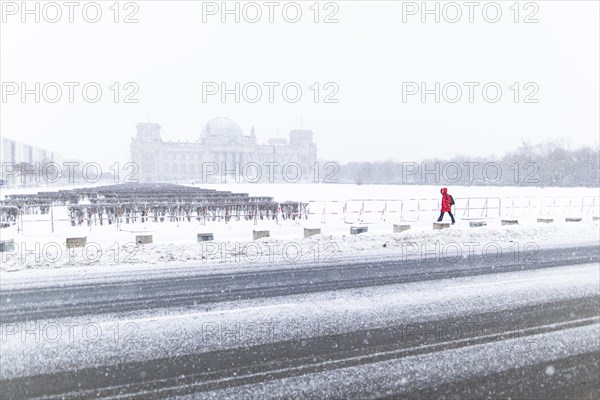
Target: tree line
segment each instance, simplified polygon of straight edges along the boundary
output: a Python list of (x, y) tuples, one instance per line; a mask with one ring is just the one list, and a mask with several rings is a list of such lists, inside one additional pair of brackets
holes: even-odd
[(550, 142), (534, 145), (525, 142), (518, 148), (500, 157), (478, 157), (456, 156), (450, 159), (429, 159), (418, 162), (385, 161), (365, 162), (351, 162), (340, 166), (337, 176), (339, 183), (370, 184), (418, 184), (431, 185), (534, 186), (575, 187), (600, 187), (600, 153), (598, 148), (588, 147), (570, 149), (559, 143)]

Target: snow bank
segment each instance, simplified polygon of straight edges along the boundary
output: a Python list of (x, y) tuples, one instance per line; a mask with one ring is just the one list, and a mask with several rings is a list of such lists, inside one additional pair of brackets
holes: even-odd
[[(440, 256), (465, 256), (481, 254), (485, 247), (505, 248), (511, 246), (517, 250), (534, 250), (542, 246), (562, 245), (582, 243), (598, 243), (600, 230), (598, 221), (577, 223), (522, 225), (504, 227), (491, 225), (486, 227), (474, 228), (455, 226), (449, 229), (435, 231), (423, 226), (416, 226), (410, 230), (400, 233), (380, 233), (383, 231), (392, 232), (392, 224), (384, 224), (371, 232), (358, 235), (343, 234), (339, 232), (326, 233), (306, 239), (278, 238), (266, 238), (255, 241), (245, 240), (230, 240), (198, 243), (191, 241), (168, 241), (136, 246), (131, 238), (132, 233), (128, 233), (129, 239), (124, 241), (100, 242), (88, 239), (86, 247), (67, 250), (62, 242), (55, 242), (50, 236), (33, 243), (16, 240), (15, 251), (2, 254), (1, 271), (16, 271), (30, 269), (128, 265), (205, 265), (226, 264), (255, 266), (266, 265), (291, 265), (311, 263), (318, 264), (334, 262), (358, 256), (388, 256), (409, 257), (428, 253)], [(301, 236), (302, 226), (289, 225), (286, 229), (295, 232), (295, 236)]]

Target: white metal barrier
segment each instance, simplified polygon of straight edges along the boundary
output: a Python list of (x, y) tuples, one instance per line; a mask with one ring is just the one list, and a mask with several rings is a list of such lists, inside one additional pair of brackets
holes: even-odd
[[(553, 196), (549, 197), (473, 197), (455, 198), (455, 204), (453, 212), (457, 218), (468, 219), (487, 219), (500, 218), (505, 216), (518, 217), (526, 215), (600, 215), (600, 196)], [(322, 224), (326, 222), (328, 216), (336, 216), (348, 223), (376, 222), (394, 220), (412, 221), (429, 220), (440, 213), (441, 198), (416, 198), (414, 199), (361, 199), (339, 200), (310, 200), (308, 215), (320, 215)]]
[(469, 219), (474, 218), (481, 219), (494, 218), (498, 218), (502, 216), (501, 198), (497, 197), (474, 197), (472, 198), (456, 198), (455, 200), (454, 213), (457, 218)]
[(522, 216), (526, 214), (530, 214), (533, 209), (540, 215), (600, 215), (600, 196), (551, 196), (549, 197), (510, 197), (502, 199), (502, 209), (503, 215), (512, 216)]

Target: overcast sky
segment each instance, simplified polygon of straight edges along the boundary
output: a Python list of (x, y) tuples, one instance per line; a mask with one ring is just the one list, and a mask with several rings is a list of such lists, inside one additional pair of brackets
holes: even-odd
[[(205, 122), (223, 115), (237, 121), (248, 135), (253, 125), (260, 142), (301, 127), (314, 130), (320, 158), (343, 161), (396, 159), (402, 161), (417, 161), (425, 157), (448, 157), (456, 154), (477, 155), (501, 154), (518, 146), (523, 139), (538, 142), (563, 138), (573, 146), (599, 144), (599, 9), (597, 1), (540, 1), (520, 4), (518, 17), (510, 7), (514, 2), (499, 2), (502, 15), (497, 23), (485, 21), (482, 1), (473, 13), (474, 23), (469, 22), (469, 8), (461, 5), (462, 17), (459, 22), (449, 23), (457, 11), (440, 3), (441, 19), (437, 24), (431, 14), (423, 24), (420, 13), (410, 15), (412, 5), (405, 2), (341, 1), (330, 4), (321, 3), (318, 24), (310, 2), (299, 2), (303, 15), (297, 24), (283, 19), (283, 1), (274, 10), (275, 23), (269, 23), (268, 7), (258, 2), (264, 15), (256, 24), (243, 19), (238, 24), (230, 14), (224, 24), (219, 15), (202, 14), (213, 5), (195, 1), (140, 1), (120, 4), (119, 23), (114, 23), (113, 1), (101, 2), (102, 16), (97, 24), (84, 21), (81, 2), (74, 12), (75, 22), (69, 23), (68, 8), (62, 7), (63, 16), (58, 23), (35, 22), (32, 15), (22, 24), (21, 13), (3, 2), (0, 72), (4, 90), (13, 82), (33, 88), (35, 82), (78, 82), (71, 104), (66, 85), (58, 103), (49, 103), (43, 95), (40, 104), (29, 94), (23, 103), (19, 94), (2, 93), (1, 135), (53, 150), (67, 157), (106, 164), (129, 161), (129, 145), (137, 123), (149, 121), (161, 124), (164, 139), (196, 141)], [(237, 104), (231, 94), (223, 104), (219, 95), (203, 100), (203, 82), (224, 82), (232, 89), (235, 82), (280, 82), (270, 103), (266, 85), (261, 99), (253, 104), (242, 98)], [(455, 81), (463, 87), (462, 97), (455, 103), (448, 102), (457, 95), (452, 85), (437, 104), (431, 94), (423, 102), (418, 94), (402, 98), (409, 86), (403, 82), (425, 83), (429, 89)], [(134, 103), (114, 102), (111, 86), (117, 81), (122, 97), (133, 90), (124, 84), (132, 82), (139, 87)], [(104, 90), (97, 104), (84, 100), (80, 87), (94, 81)], [(304, 90), (297, 104), (285, 100), (280, 87), (294, 81)], [(490, 101), (495, 96), (494, 87), (502, 88), (502, 95), (496, 103), (483, 99), (482, 86), (491, 82)], [(331, 97), (339, 102), (326, 104), (322, 99), (336, 87), (340, 90)], [(311, 86), (318, 81), (321, 98), (315, 104)], [(469, 102), (469, 88), (463, 82), (475, 82), (473, 103)], [(496, 8), (490, 6), (485, 16), (493, 21)], [(121, 22), (131, 13), (138, 23)], [(515, 102), (515, 82), (519, 82), (519, 100)], [(248, 18), (254, 18), (255, 9), (246, 8)], [(46, 18), (54, 18), (55, 10), (48, 8)], [(286, 16), (291, 20), (295, 13), (291, 5)], [(88, 7), (88, 17), (94, 18), (94, 8)], [(323, 23), (328, 15), (338, 23)], [(539, 22), (523, 23), (526, 16)], [(50, 85), (47, 97), (55, 96)]]

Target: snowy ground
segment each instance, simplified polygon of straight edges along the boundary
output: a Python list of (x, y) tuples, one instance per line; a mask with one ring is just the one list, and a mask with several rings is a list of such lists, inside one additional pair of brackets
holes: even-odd
[[(301, 183), (276, 184), (272, 183), (237, 183), (203, 184), (187, 182), (180, 183), (210, 189), (230, 191), (240, 193), (247, 193), (251, 196), (272, 196), (276, 202), (289, 200), (298, 201), (322, 200), (359, 199), (390, 199), (413, 198), (438, 198), (440, 186), (420, 185), (359, 185), (347, 184)], [(486, 186), (449, 186), (449, 191), (455, 198), (468, 197), (500, 197), (504, 198), (518, 196), (522, 197), (581, 196), (599, 196), (598, 188), (544, 187), (516, 187), (506, 186), (502, 187)], [(44, 191), (50, 191), (67, 190), (80, 187), (90, 187), (98, 185), (70, 186), (46, 186), (19, 188), (2, 188), (0, 195), (0, 200), (11, 194), (32, 194)]]
[[(221, 232), (229, 227), (217, 226), (209, 230), (215, 234), (216, 241), (197, 244), (195, 234), (200, 231), (197, 227), (171, 224), (160, 231), (98, 231), (75, 233), (71, 236), (88, 236), (87, 247), (68, 250), (64, 246), (66, 235), (30, 237), (15, 240), (15, 248), (13, 252), (2, 253), (2, 271), (14, 271), (26, 269), (153, 264), (192, 264), (201, 265), (224, 264), (248, 265), (269, 264), (327, 263), (354, 256), (441, 257), (468, 257), (470, 253), (481, 254), (501, 249), (511, 249), (517, 251), (534, 250), (544, 247), (598, 242), (599, 232), (599, 222), (589, 220), (584, 222), (544, 224), (530, 223), (517, 226), (500, 226), (500, 221), (489, 221), (486, 227), (472, 228), (466, 223), (460, 223), (447, 230), (432, 230), (431, 224), (413, 225), (410, 230), (400, 233), (392, 233), (392, 224), (369, 225), (369, 232), (358, 235), (349, 235), (349, 226), (323, 226), (321, 235), (303, 239), (303, 227), (294, 223), (279, 225), (264, 223), (258, 229), (269, 229), (272, 237), (251, 241), (251, 231), (257, 228), (250, 223), (238, 223), (229, 231)], [(138, 246), (134, 244), (135, 234), (153, 234), (155, 243)]]
[[(260, 184), (226, 183), (224, 184), (194, 184), (193, 186), (247, 193), (251, 196), (271, 196), (277, 201), (343, 200), (354, 199), (399, 199), (422, 198), (439, 198), (441, 186), (421, 185), (373, 185), (329, 184), (316, 183), (308, 184), (272, 184), (266, 183)], [(502, 187), (484, 186), (449, 186), (449, 193), (456, 198), (479, 197), (499, 197), (503, 198), (516, 197), (538, 197), (599, 196), (599, 188), (542, 187), (514, 187), (506, 186)]]
[[(478, 251), (491, 246), (524, 248), (530, 250), (543, 246), (557, 246), (598, 241), (600, 233), (596, 212), (580, 213), (575, 200), (575, 207), (551, 209), (542, 216), (554, 218), (551, 224), (536, 223), (541, 211), (536, 208), (520, 210), (519, 226), (501, 226), (499, 217), (486, 218), (487, 227), (470, 228), (468, 219), (457, 215), (457, 224), (446, 230), (432, 231), (432, 223), (437, 217), (437, 212), (428, 212), (417, 221), (405, 221), (392, 212), (383, 219), (376, 213), (365, 216), (365, 220), (359, 223), (357, 214), (342, 215), (327, 215), (325, 219), (318, 213), (310, 215), (308, 220), (272, 220), (217, 222), (182, 222), (155, 223), (151, 222), (114, 225), (70, 227), (64, 207), (55, 207), (53, 227), (46, 215), (27, 215), (22, 225), (2, 230), (2, 239), (15, 239), (14, 252), (2, 253), (1, 271), (14, 271), (26, 269), (153, 264), (181, 264), (202, 262), (206, 264), (255, 264), (313, 262), (320, 263), (357, 255), (388, 255), (415, 256), (432, 249), (440, 256), (467, 255), (472, 245)], [(371, 186), (311, 184), (307, 185), (282, 184), (246, 185), (227, 184), (207, 186), (237, 192), (248, 192), (252, 195), (269, 195), (280, 201), (291, 199), (305, 201), (316, 199), (343, 202), (354, 199), (397, 199), (411, 196), (435, 196), (436, 187), (376, 185)], [(555, 198), (570, 199), (597, 196), (598, 192), (594, 189), (550, 188), (510, 188), (470, 187), (453, 189), (454, 196), (467, 195), (471, 197), (504, 196), (505, 201), (515, 195), (542, 199)], [(66, 237), (87, 237), (87, 247), (67, 251), (65, 247)], [(152, 234), (154, 244), (135, 246), (135, 235)], [(197, 233), (214, 233), (215, 242), (198, 244), (196, 240)], [(271, 237), (252, 242), (252, 230), (270, 230)], [(350, 227), (354, 225), (368, 226), (368, 234), (349, 235)], [(393, 233), (393, 223), (409, 223), (412, 229), (402, 233)], [(303, 228), (321, 228), (321, 234), (307, 239), (303, 238)], [(565, 216), (580, 216), (582, 222), (565, 222)]]

